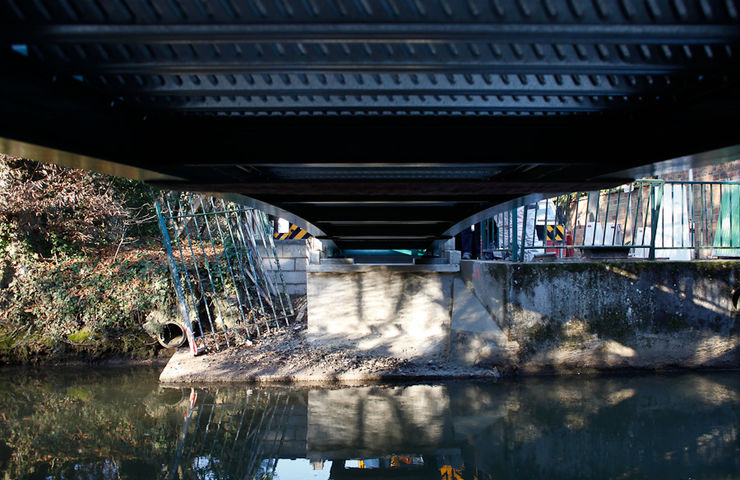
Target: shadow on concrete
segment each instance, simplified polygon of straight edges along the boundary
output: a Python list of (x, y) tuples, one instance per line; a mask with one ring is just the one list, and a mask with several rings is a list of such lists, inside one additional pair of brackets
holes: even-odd
[(461, 274), (510, 339), (520, 343), (519, 362), (543, 373), (592, 368), (736, 367), (740, 365), (737, 314), (732, 304), (732, 292), (740, 283), (740, 262), (630, 262), (521, 264), (467, 261), (462, 264)]

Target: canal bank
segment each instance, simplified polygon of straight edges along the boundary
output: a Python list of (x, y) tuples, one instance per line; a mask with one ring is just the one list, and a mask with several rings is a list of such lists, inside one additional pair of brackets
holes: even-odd
[(325, 268), (308, 265), (308, 323), (296, 323), (252, 344), (194, 358), (184, 351), (176, 353), (160, 376), (162, 382), (362, 382), (412, 378), (489, 377), (510, 374), (571, 374), (623, 370), (723, 369), (740, 367), (737, 297), (740, 285), (740, 261), (670, 262), (601, 262), (530, 264), (462, 260), (461, 264), (404, 266), (333, 264)]

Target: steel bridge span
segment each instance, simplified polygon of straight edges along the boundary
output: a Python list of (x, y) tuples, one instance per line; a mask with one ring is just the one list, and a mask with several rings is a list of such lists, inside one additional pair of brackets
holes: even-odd
[(341, 248), (428, 248), (503, 205), (529, 195), (600, 188), (661, 171), (721, 161), (737, 155), (740, 142), (740, 2), (733, 0), (434, 0), (0, 0), (0, 152), (143, 179), (164, 188), (225, 193), (291, 220)]

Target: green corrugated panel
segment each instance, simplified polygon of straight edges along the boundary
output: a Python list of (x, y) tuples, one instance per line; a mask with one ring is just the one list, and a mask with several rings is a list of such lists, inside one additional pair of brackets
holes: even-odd
[[(716, 230), (713, 245), (713, 254), (717, 256), (730, 256), (735, 257), (740, 256), (740, 185), (725, 185), (722, 190), (721, 205), (719, 219)], [(718, 248), (720, 247), (735, 247), (733, 248)]]

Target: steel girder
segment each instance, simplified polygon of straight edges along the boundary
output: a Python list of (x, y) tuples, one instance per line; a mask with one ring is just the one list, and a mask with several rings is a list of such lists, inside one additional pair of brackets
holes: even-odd
[[(348, 248), (392, 246), (421, 248), (454, 233), (465, 221), (527, 194), (600, 187), (620, 182), (647, 164), (739, 144), (740, 4), (735, 0), (313, 0), (0, 0), (0, 146), (12, 153), (158, 181), (162, 187), (225, 192), (289, 217)], [(706, 156), (664, 164), (665, 168), (718, 161)]]

